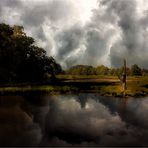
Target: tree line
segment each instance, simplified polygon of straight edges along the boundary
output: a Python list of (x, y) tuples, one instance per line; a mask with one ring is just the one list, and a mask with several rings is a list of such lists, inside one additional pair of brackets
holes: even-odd
[[(11, 83), (24, 82), (40, 82), (47, 81), (49, 77), (48, 78), (49, 74), (51, 75), (51, 79), (55, 81), (55, 74), (64, 73), (64, 74), (77, 75), (120, 75), (123, 71), (123, 67), (119, 68), (109, 68), (103, 65), (96, 67), (91, 66), (87, 65), (78, 65), (74, 66), (67, 70), (63, 71), (61, 67), (52, 56), (48, 56), (46, 52), (43, 48), (37, 47), (33, 38), (26, 35), (22, 26), (16, 26), (18, 25), (11, 26), (7, 24), (2, 23), (1, 25), (0, 23), (0, 84), (4, 83), (8, 83), (13, 82)], [(127, 75), (135, 75), (139, 76), (144, 75), (148, 75), (148, 70), (140, 68), (138, 65), (135, 64), (130, 67), (132, 68), (127, 68)]]
[[(124, 67), (118, 68), (109, 68), (103, 65), (102, 65), (95, 67), (87, 65), (78, 65), (74, 66), (65, 71), (65, 74), (76, 75), (105, 75), (114, 76), (121, 75), (123, 73)], [(141, 68), (136, 64), (132, 65), (129, 69), (129, 67), (126, 68), (127, 74), (129, 76), (148, 76), (148, 70), (146, 69)]]
[(39, 47), (35, 45), (35, 42), (33, 38), (26, 35), (22, 26), (15, 26), (17, 25), (11, 26), (10, 26), (4, 23), (0, 24), (0, 83), (19, 82), (38, 82), (47, 80), (48, 76), (48, 74), (51, 74), (53, 79), (55, 74), (61, 72), (61, 67), (55, 60), (52, 56), (49, 57), (44, 49)]

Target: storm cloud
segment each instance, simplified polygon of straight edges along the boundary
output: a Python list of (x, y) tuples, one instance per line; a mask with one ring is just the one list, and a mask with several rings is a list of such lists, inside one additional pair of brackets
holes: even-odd
[(46, 49), (47, 53), (52, 56), (65, 68), (78, 64), (86, 64), (96, 66), (102, 64), (115, 67), (121, 66), (123, 58), (126, 58), (129, 66), (135, 63), (142, 67), (147, 67), (148, 47), (147, 43), (148, 39), (148, 2), (144, 0), (74, 0), (43, 0), (45, 1), (37, 0), (6, 0), (4, 1), (0, 1), (0, 22), (7, 23), (11, 25), (17, 24), (18, 25), (23, 25), (25, 30), (27, 34), (35, 38), (38, 45)]

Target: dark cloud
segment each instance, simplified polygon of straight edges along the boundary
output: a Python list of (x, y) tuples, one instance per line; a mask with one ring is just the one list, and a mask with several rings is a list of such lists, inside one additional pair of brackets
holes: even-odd
[(68, 55), (75, 51), (76, 49), (80, 47), (81, 44), (83, 44), (82, 42), (84, 35), (84, 28), (83, 28), (79, 26), (76, 25), (71, 28), (67, 30), (65, 30), (57, 34), (56, 38), (58, 53), (58, 59), (62, 58), (61, 59), (63, 60), (66, 59)]
[(43, 27), (42, 26), (38, 26), (36, 27), (32, 27), (31, 33), (34, 37), (35, 39), (39, 39), (43, 41), (43, 42), (48, 40), (46, 38), (46, 37), (44, 33)]
[(72, 27), (71, 28), (66, 30), (66, 29), (56, 35), (57, 51), (57, 59), (62, 60), (63, 60), (67, 67), (69, 67), (78, 64), (85, 64), (97, 66), (96, 65), (101, 62), (101, 60), (100, 59), (107, 53), (108, 49), (108, 43), (114, 33), (114, 29), (110, 29), (104, 32), (104, 33), (97, 27), (99, 26), (93, 23), (89, 23), (89, 25), (82, 26), (78, 25), (77, 24)]
[(86, 37), (86, 41), (87, 51), (89, 55), (93, 57), (97, 54), (99, 57), (103, 55), (104, 53), (105, 55), (105, 51), (106, 47), (103, 47), (107, 45), (104, 43), (104, 39), (100, 32), (97, 32), (99, 31), (93, 29), (93, 30), (88, 31)]
[(32, 1), (34, 2), (28, 1), (23, 4), (31, 5), (31, 7), (27, 7), (23, 5), (24, 6), (22, 10), (21, 20), (23, 21), (25, 26), (30, 27), (37, 27), (42, 26), (47, 20), (51, 26), (48, 27), (56, 26), (57, 23), (60, 23), (61, 25), (61, 21), (66, 21), (66, 20), (72, 12), (73, 11), (71, 3), (65, 0), (55, 0), (53, 1), (43, 1), (45, 2), (39, 1), (40, 2)]
[[(101, 58), (106, 55), (107, 55), (108, 49), (109, 48), (108, 45), (109, 45), (108, 43), (110, 40), (114, 31), (111, 29), (103, 33), (102, 31), (97, 28), (97, 26), (95, 27), (91, 27), (89, 28), (87, 33), (86, 36), (86, 53), (85, 53), (87, 56), (86, 60), (90, 61), (90, 64), (96, 66), (100, 63), (100, 64), (102, 63)], [(89, 64), (88, 62), (87, 64)]]
[[(148, 18), (147, 8), (140, 7), (140, 3), (136, 0), (98, 0), (98, 4), (95, 9), (92, 10), (91, 17), (86, 21), (82, 25), (82, 21), (87, 18), (80, 17), (83, 12), (81, 5), (77, 5), (75, 1), (61, 0), (38, 1), (10, 0), (6, 0), (4, 1), (0, 1), (0, 21), (8, 23), (12, 25), (17, 24), (23, 25), (27, 33), (35, 38), (39, 45), (46, 49), (48, 53), (55, 57), (57, 61), (61, 63), (63, 66), (68, 67), (77, 64), (86, 64), (95, 66), (101, 64), (109, 65), (119, 67), (117, 66), (121, 66), (122, 59), (126, 58), (129, 66), (135, 63), (139, 64), (139, 66), (146, 67), (148, 66), (147, 62), (148, 50), (147, 39), (148, 41), (148, 34), (147, 30)], [(138, 9), (141, 9), (139, 14)], [(145, 0), (140, 0), (143, 2)]]
[[(121, 40), (117, 41), (116, 43), (112, 45), (110, 53), (110, 56), (112, 64), (116, 66), (119, 66), (121, 62), (120, 62), (122, 58), (127, 58), (129, 65), (136, 63), (140, 65), (141, 66), (146, 66), (146, 64), (145, 64), (147, 60), (145, 56), (146, 53), (144, 52), (147, 50), (146, 39), (143, 35), (144, 32), (143, 27), (145, 21), (143, 19), (143, 24), (141, 24), (141, 19), (138, 15), (137, 9), (138, 5), (137, 1), (126, 0), (122, 1), (114, 0), (112, 0), (108, 2), (107, 1), (103, 1), (103, 5), (106, 5), (107, 9), (106, 12), (110, 14), (114, 13), (118, 18), (117, 22), (119, 27), (120, 27), (121, 33)], [(141, 59), (142, 55), (144, 59), (144, 60)]]
[(19, 7), (22, 5), (21, 1), (17, 0), (6, 0), (4, 1), (0, 1), (0, 3), (1, 7), (5, 6), (10, 7), (14, 7), (12, 8)]

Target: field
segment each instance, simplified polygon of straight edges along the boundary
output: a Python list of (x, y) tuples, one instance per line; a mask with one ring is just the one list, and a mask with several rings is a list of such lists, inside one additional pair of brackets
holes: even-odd
[[(46, 92), (51, 94), (64, 93), (81, 93), (85, 92), (86, 93), (97, 93), (101, 95), (107, 96), (111, 96), (122, 97), (123, 95), (122, 85), (119, 80), (117, 76), (100, 76), (92, 75), (88, 76), (82, 75), (57, 75), (58, 81), (57, 83), (53, 83), (39, 84), (38, 85), (34, 84), (22, 84), (24, 85), (19, 84), (10, 86), (4, 86), (0, 87), (0, 94), (13, 94), (11, 93), (17, 94), (29, 92)], [(127, 89), (125, 93), (125, 96), (135, 97), (144, 96), (148, 95), (148, 76), (143, 76), (141, 77), (127, 77)]]
[[(65, 76), (59, 75), (58, 78), (61, 79), (65, 80), (67, 82), (75, 84), (75, 87), (77, 83), (78, 84), (77, 87), (78, 88), (83, 91), (84, 90), (90, 92), (96, 92), (102, 95), (109, 96), (123, 96), (123, 92), (122, 85), (117, 76), (95, 76), (97, 75), (91, 76), (74, 76), (68, 75), (70, 76)], [(125, 91), (126, 96), (144, 96), (148, 95), (148, 76), (130, 76), (128, 77), (127, 78), (127, 88), (126, 93)], [(87, 89), (88, 87), (88, 91)]]

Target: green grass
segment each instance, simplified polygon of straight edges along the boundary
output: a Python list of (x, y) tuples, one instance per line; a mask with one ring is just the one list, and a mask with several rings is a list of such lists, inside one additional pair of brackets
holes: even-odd
[[(80, 75), (73, 76), (71, 75), (58, 75), (57, 78), (61, 80), (61, 83), (58, 83), (55, 85), (48, 84), (44, 85), (30, 85), (28, 84), (24, 85), (18, 84), (20, 85), (0, 87), (0, 94), (14, 93), (15, 94), (19, 93), (34, 92), (47, 92), (52, 94), (63, 93), (71, 93), (76, 92), (74, 93), (83, 92), (93, 92), (101, 94), (99, 95), (112, 96), (116, 96), (120, 97), (124, 95), (123, 94), (122, 86), (117, 76), (100, 76), (92, 75), (94, 76)], [(132, 97), (139, 96), (144, 96), (148, 95), (148, 76), (144, 76), (140, 77), (127, 77), (127, 85), (126, 96), (134, 96)]]
[(52, 94), (53, 93), (62, 93), (66, 92), (65, 93), (73, 91), (77, 91), (77, 89), (75, 87), (71, 86), (61, 86), (63, 87), (59, 86), (45, 85), (42, 85), (38, 86), (30, 86), (14, 87), (1, 87), (0, 90), (0, 94), (11, 93), (18, 93), (33, 92), (47, 92)]
[[(87, 82), (87, 80), (90, 80), (90, 82), (95, 82), (97, 83), (93, 83), (90, 88), (90, 91), (96, 92), (102, 94), (100, 95), (110, 96), (114, 95), (115, 96), (119, 96), (119, 97), (123, 96), (123, 92), (122, 85), (119, 80), (117, 76), (108, 76), (88, 75), (59, 75), (58, 78), (67, 80), (71, 79), (70, 80), (69, 82), (73, 82), (77, 81), (78, 83), (81, 82)], [(128, 76), (127, 79), (127, 88), (126, 93), (125, 91), (126, 96), (144, 96), (148, 95), (148, 76)], [(105, 85), (101, 82), (107, 82), (108, 84), (109, 85)], [(109, 83), (109, 82), (113, 82), (114, 83)], [(89, 85), (90, 83), (86, 84)]]
[(57, 78), (60, 79), (74, 79), (72, 80), (79, 79), (113, 79), (117, 77), (113, 76), (109, 76), (99, 75), (100, 76), (96, 75), (57, 75)]

